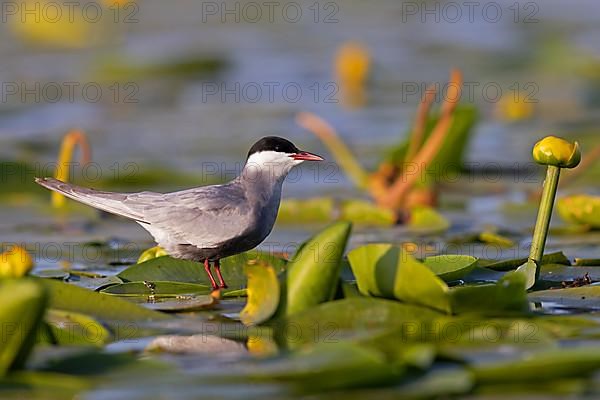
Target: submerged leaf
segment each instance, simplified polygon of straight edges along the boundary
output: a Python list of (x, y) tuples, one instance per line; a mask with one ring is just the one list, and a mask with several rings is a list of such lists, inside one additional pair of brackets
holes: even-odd
[(126, 297), (137, 297), (160, 296), (168, 296), (172, 297), (184, 294), (210, 294), (212, 290), (210, 286), (189, 283), (161, 281), (131, 282), (113, 285), (100, 291), (102, 293), (116, 295)]
[(423, 264), (419, 262), (402, 248), (388, 244), (372, 244), (357, 248), (349, 253), (348, 257), (353, 272), (357, 280), (359, 290), (362, 294), (388, 298), (394, 298), (409, 303), (422, 305), (450, 313), (450, 304), (447, 285)]
[(190, 295), (162, 296), (158, 295), (154, 296), (150, 295), (151, 296), (139, 297), (131, 297), (130, 300), (148, 309), (152, 310), (175, 313), (178, 312), (188, 312), (204, 310), (213, 308), (217, 301), (212, 295)]

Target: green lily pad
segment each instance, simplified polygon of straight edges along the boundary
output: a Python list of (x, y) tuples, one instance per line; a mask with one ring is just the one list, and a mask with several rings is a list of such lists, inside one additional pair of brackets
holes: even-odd
[[(118, 274), (119, 278), (126, 282), (157, 281), (164, 281), (197, 283), (207, 285), (211, 285), (203, 266), (199, 263), (190, 261), (177, 259), (167, 256), (161, 256), (132, 266)], [(246, 278), (243, 269), (248, 262), (258, 262), (263, 261), (268, 263), (276, 268), (277, 272), (284, 270), (287, 262), (281, 258), (269, 253), (258, 251), (252, 251), (228, 257), (220, 261), (223, 276), (231, 289), (240, 289), (246, 285)]]
[(248, 287), (247, 291), (248, 299), (246, 305), (240, 314), (240, 319), (244, 325), (256, 325), (266, 321), (272, 317), (277, 310), (280, 299), (280, 284), (275, 270), (272, 266), (264, 264), (246, 265), (246, 273), (248, 277)]
[(524, 275), (515, 273), (508, 273), (495, 284), (469, 285), (453, 287), (450, 292), (452, 301), (452, 308), (453, 312), (458, 314), (470, 312), (491, 315), (495, 315), (507, 312), (524, 312), (528, 311), (528, 302), (525, 289), (526, 280)]
[(278, 313), (289, 315), (302, 311), (333, 298), (340, 277), (341, 261), (351, 229), (351, 224), (346, 222), (338, 222), (331, 225), (304, 243), (298, 250), (288, 265), (288, 269), (284, 277), (285, 281), (282, 292)]
[(454, 365), (441, 365), (423, 373), (415, 373), (406, 377), (400, 384), (390, 389), (382, 391), (385, 393), (389, 391), (390, 395), (396, 394), (397, 397), (408, 398), (435, 398), (443, 396), (456, 395), (468, 393), (472, 388), (474, 384), (473, 374), (463, 367)]
[(596, 346), (584, 346), (586, 347), (574, 348), (552, 349), (544, 351), (526, 352), (520, 352), (516, 358), (493, 362), (485, 362), (473, 365), (469, 369), (473, 372), (476, 382), (480, 384), (550, 381), (561, 378), (585, 376), (600, 367), (600, 347)]
[(282, 201), (279, 210), (277, 219), (278, 223), (292, 223), (296, 224), (300, 221), (304, 223), (311, 222), (315, 223), (318, 222), (328, 222), (333, 220), (335, 203), (334, 199), (329, 197), (317, 197), (319, 198), (303, 199), (287, 199)]
[(463, 255), (440, 255), (438, 256), (428, 257), (423, 260), (423, 263), (435, 273), (438, 277), (447, 282), (454, 281), (461, 279), (472, 271), (476, 265), (478, 260), (475, 257)]
[(573, 288), (546, 290), (533, 292), (529, 294), (529, 300), (533, 302), (543, 302), (552, 303), (563, 307), (584, 308), (589, 308), (600, 309), (600, 286), (593, 285)]
[(306, 345), (312, 345), (320, 343), (336, 343), (342, 340), (359, 340), (372, 337), (374, 333), (418, 325), (423, 321), (431, 321), (441, 316), (442, 314), (429, 308), (406, 304), (395, 301), (378, 298), (362, 297), (354, 297), (346, 299), (327, 302), (285, 318), (276, 324), (275, 335), (278, 342), (291, 348)]
[(415, 259), (402, 248), (388, 244), (372, 244), (357, 248), (349, 253), (348, 257), (353, 272), (356, 278), (359, 290), (362, 294), (367, 295), (401, 300), (408, 303), (422, 305), (446, 312), (450, 312), (450, 300), (448, 294), (448, 286), (427, 267)]
[(50, 296), (50, 307), (56, 309), (86, 314), (103, 321), (141, 321), (167, 319), (169, 316), (153, 311), (149, 310), (125, 300), (109, 295), (78, 287), (74, 285), (54, 280), (41, 278), (37, 280), (47, 289)]
[(212, 290), (210, 286), (205, 285), (180, 282), (159, 281), (131, 282), (113, 285), (100, 291), (102, 293), (127, 297), (147, 297), (151, 295), (166, 297), (172, 297), (184, 294), (209, 294)]
[(42, 270), (32, 271), (31, 275), (36, 276), (41, 278), (45, 278), (63, 280), (67, 279), (69, 277), (69, 273), (63, 269), (44, 269), (46, 270)]
[(109, 276), (97, 277), (88, 277), (81, 275), (71, 275), (68, 280), (68, 282), (80, 287), (88, 289), (97, 291), (110, 286), (115, 285), (122, 284), (123, 282), (120, 278), (114, 275)]
[(2, 326), (2, 343), (0, 347), (0, 377), (5, 376), (9, 371), (23, 367), (26, 360), (33, 347), (37, 330), (41, 325), (47, 302), (47, 294), (43, 287), (34, 280), (23, 278), (16, 280), (0, 280), (0, 322)]
[(46, 315), (46, 321), (51, 331), (55, 343), (59, 345), (91, 345), (100, 347), (109, 342), (112, 338), (111, 333), (100, 323), (87, 315), (59, 310), (49, 310)]
[(413, 207), (410, 211), (410, 217), (407, 224), (410, 228), (418, 231), (431, 232), (442, 232), (448, 230), (451, 224), (448, 219), (431, 207), (419, 206), (417, 207)]
[[(526, 256), (525, 258), (504, 260), (496, 261), (498, 260), (488, 260), (480, 259), (478, 262), (478, 266), (483, 267), (497, 271), (508, 271), (513, 270), (526, 263), (528, 259)], [(554, 264), (571, 265), (570, 261), (563, 252), (557, 252), (544, 255), (542, 259), (542, 265), (547, 264)]]
[(348, 199), (341, 202), (341, 211), (340, 219), (360, 225), (375, 225), (390, 226), (395, 224), (397, 220), (396, 214), (391, 210), (379, 207), (371, 202), (363, 200)]
[(400, 367), (392, 368), (386, 363), (383, 355), (376, 351), (347, 343), (338, 343), (334, 344), (321, 344), (305, 350), (293, 353), (287, 357), (276, 357), (257, 362), (238, 364), (227, 371), (227, 380), (234, 381), (241, 380), (259, 382), (278, 382), (291, 384), (308, 393), (318, 393), (324, 390), (347, 388), (394, 381), (404, 374), (404, 369)]
[(12, 373), (6, 377), (0, 379), (0, 390), (4, 399), (13, 399), (60, 398), (64, 399), (71, 398), (75, 398), (77, 394), (89, 388), (92, 384), (87, 379), (65, 374), (47, 372), (19, 371)]

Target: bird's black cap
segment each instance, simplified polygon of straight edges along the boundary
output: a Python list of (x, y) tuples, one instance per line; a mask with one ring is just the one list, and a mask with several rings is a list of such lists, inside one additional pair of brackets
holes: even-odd
[(294, 144), (287, 140), (283, 138), (275, 136), (268, 136), (262, 138), (253, 145), (250, 149), (248, 153), (248, 157), (255, 153), (263, 151), (273, 151), (285, 153), (290, 154), (299, 153), (300, 151)]

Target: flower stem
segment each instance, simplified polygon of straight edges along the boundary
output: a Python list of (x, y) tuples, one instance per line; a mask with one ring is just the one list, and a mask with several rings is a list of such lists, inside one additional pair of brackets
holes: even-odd
[(545, 180), (537, 219), (534, 231), (529, 260), (535, 262), (536, 266), (536, 281), (538, 278), (545, 245), (547, 237), (554, 204), (557, 191), (560, 174), (560, 167), (549, 165), (547, 171), (546, 179)]

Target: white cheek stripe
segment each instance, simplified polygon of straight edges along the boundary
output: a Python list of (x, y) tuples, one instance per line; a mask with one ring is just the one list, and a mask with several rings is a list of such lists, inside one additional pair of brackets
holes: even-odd
[(300, 162), (291, 158), (289, 154), (272, 151), (262, 151), (251, 155), (247, 161), (243, 173), (245, 178), (250, 179), (265, 178), (265, 174), (270, 176), (275, 179), (282, 177), (288, 174), (292, 167), (301, 163)]

